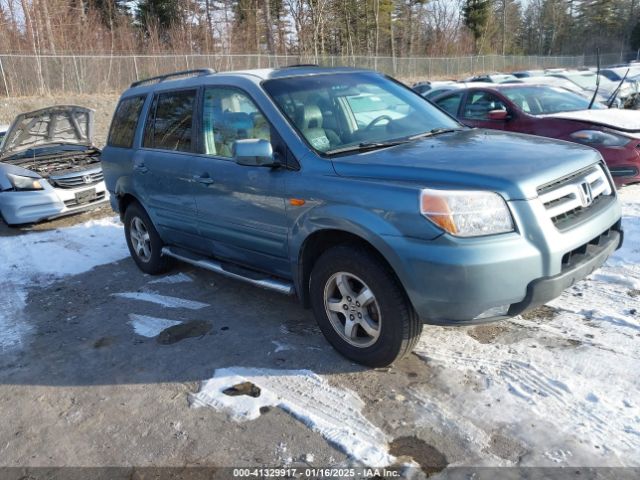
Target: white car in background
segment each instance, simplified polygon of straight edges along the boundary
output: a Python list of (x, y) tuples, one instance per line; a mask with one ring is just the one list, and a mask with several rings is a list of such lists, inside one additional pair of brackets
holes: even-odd
[[(545, 75), (547, 76), (540, 76), (520, 78), (516, 81), (504, 83), (515, 83), (535, 85), (541, 85), (562, 88), (590, 99), (593, 98), (594, 90), (588, 90), (581, 87), (569, 80), (560, 77)], [(610, 98), (610, 95), (606, 95), (599, 91), (596, 97), (596, 101), (602, 104), (607, 104)], [(614, 101), (612, 106), (616, 107), (621, 106), (622, 100), (618, 99)]]
[(629, 81), (625, 81), (621, 86), (619, 82), (615, 82), (600, 74), (599, 85), (598, 82), (598, 75), (591, 71), (566, 71), (566, 72), (550, 74), (551, 76), (568, 80), (574, 83), (588, 92), (594, 93), (597, 87), (598, 95), (609, 100), (616, 91), (616, 99), (620, 99), (620, 103), (624, 103), (624, 101), (627, 97), (636, 93), (636, 88), (633, 82)]
[(18, 115), (7, 131), (0, 147), (0, 214), (8, 225), (28, 224), (86, 210), (107, 202), (108, 198), (100, 162), (100, 151), (92, 143), (93, 111), (84, 107), (64, 105), (51, 107)]

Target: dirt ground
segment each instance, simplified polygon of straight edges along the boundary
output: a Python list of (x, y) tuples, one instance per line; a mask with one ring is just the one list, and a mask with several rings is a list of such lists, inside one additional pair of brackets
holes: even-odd
[[(331, 384), (354, 389), (366, 403), (364, 413), (370, 421), (393, 432), (398, 441), (390, 445), (395, 456), (409, 455), (419, 461), (424, 454), (425, 468), (444, 469), (448, 458), (428, 442), (436, 440), (428, 428), (416, 429), (410, 422), (412, 406), (401, 393), (412, 385), (428, 382), (432, 373), (428, 365), (414, 354), (391, 369), (368, 370), (343, 359), (324, 340), (311, 313), (301, 308), (295, 299), (268, 292), (186, 265), (177, 264), (171, 274), (184, 273), (192, 282), (175, 284), (150, 284), (155, 278), (139, 272), (132, 260), (127, 259), (29, 291), (25, 315), (34, 330), (29, 348), (0, 355), (0, 408), (3, 418), (0, 430), (0, 454), (4, 466), (172, 466), (329, 465), (354, 465), (341, 450), (279, 408), (266, 409), (257, 421), (238, 423), (209, 408), (189, 408), (189, 396), (198, 390), (199, 382), (212, 376), (217, 368), (232, 365), (280, 369), (309, 369), (328, 379)], [(150, 290), (210, 305), (203, 310), (180, 310), (175, 318), (185, 322), (202, 322), (206, 327), (194, 338), (175, 338), (168, 342), (135, 336), (126, 320), (130, 313), (167, 317), (167, 308), (130, 299), (112, 297), (117, 292), (142, 292)], [(19, 229), (0, 224), (0, 236), (28, 235), (114, 215), (107, 208)], [(464, 458), (462, 446), (447, 445), (447, 456)]]

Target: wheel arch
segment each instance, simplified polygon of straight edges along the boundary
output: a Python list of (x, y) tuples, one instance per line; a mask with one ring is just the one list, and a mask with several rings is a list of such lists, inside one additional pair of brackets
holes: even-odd
[(121, 220), (124, 220), (124, 216), (127, 208), (133, 203), (137, 203), (141, 205), (139, 201), (133, 194), (129, 193), (125, 193), (117, 195), (118, 210), (119, 214)]
[[(320, 256), (330, 248), (340, 245), (352, 245), (362, 248), (375, 257), (386, 267), (406, 293), (403, 282), (401, 280), (388, 256), (392, 256), (391, 251), (381, 239), (375, 244), (365, 238), (362, 234), (338, 228), (321, 228), (307, 236), (300, 247), (297, 260), (297, 270), (295, 276), (296, 290), (302, 303), (305, 308), (310, 308), (309, 290), (310, 278), (313, 267)], [(383, 251), (387, 252), (386, 256)]]

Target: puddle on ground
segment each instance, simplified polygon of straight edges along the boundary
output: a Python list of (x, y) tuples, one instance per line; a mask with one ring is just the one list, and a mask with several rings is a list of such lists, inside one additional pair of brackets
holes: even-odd
[(445, 456), (434, 447), (428, 444), (424, 441), (414, 436), (407, 436), (394, 439), (390, 446), (389, 453), (397, 457), (410, 457), (419, 464), (422, 470), (427, 476), (442, 471), (448, 466), (448, 462)]
[(254, 384), (250, 382), (243, 382), (228, 388), (223, 391), (224, 394), (230, 396), (239, 396), (244, 395), (256, 398), (260, 396), (261, 392), (260, 388)]
[(280, 326), (280, 332), (286, 335), (289, 334), (300, 336), (306, 336), (322, 334), (319, 328), (315, 323), (305, 322), (289, 322)]
[(102, 337), (100, 338), (94, 342), (93, 347), (93, 348), (97, 349), (109, 346), (112, 344), (114, 339), (111, 337)]
[(157, 342), (163, 345), (168, 345), (176, 343), (187, 338), (200, 337), (206, 334), (211, 330), (212, 326), (208, 321), (197, 320), (172, 326), (160, 332), (157, 338)]

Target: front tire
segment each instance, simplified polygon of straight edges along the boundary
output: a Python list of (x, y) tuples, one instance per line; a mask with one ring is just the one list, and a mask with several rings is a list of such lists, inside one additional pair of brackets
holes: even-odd
[(169, 267), (169, 259), (161, 254), (163, 243), (152, 222), (145, 210), (137, 203), (133, 203), (127, 207), (124, 215), (125, 235), (130, 254), (140, 270), (148, 274), (155, 275), (163, 273), (167, 271)]
[(399, 282), (389, 267), (378, 258), (365, 250), (352, 245), (340, 245), (323, 253), (314, 266), (310, 280), (310, 297), (313, 310), (319, 326), (329, 343), (344, 356), (359, 363), (373, 367), (387, 366), (410, 353), (420, 337), (422, 324)]

